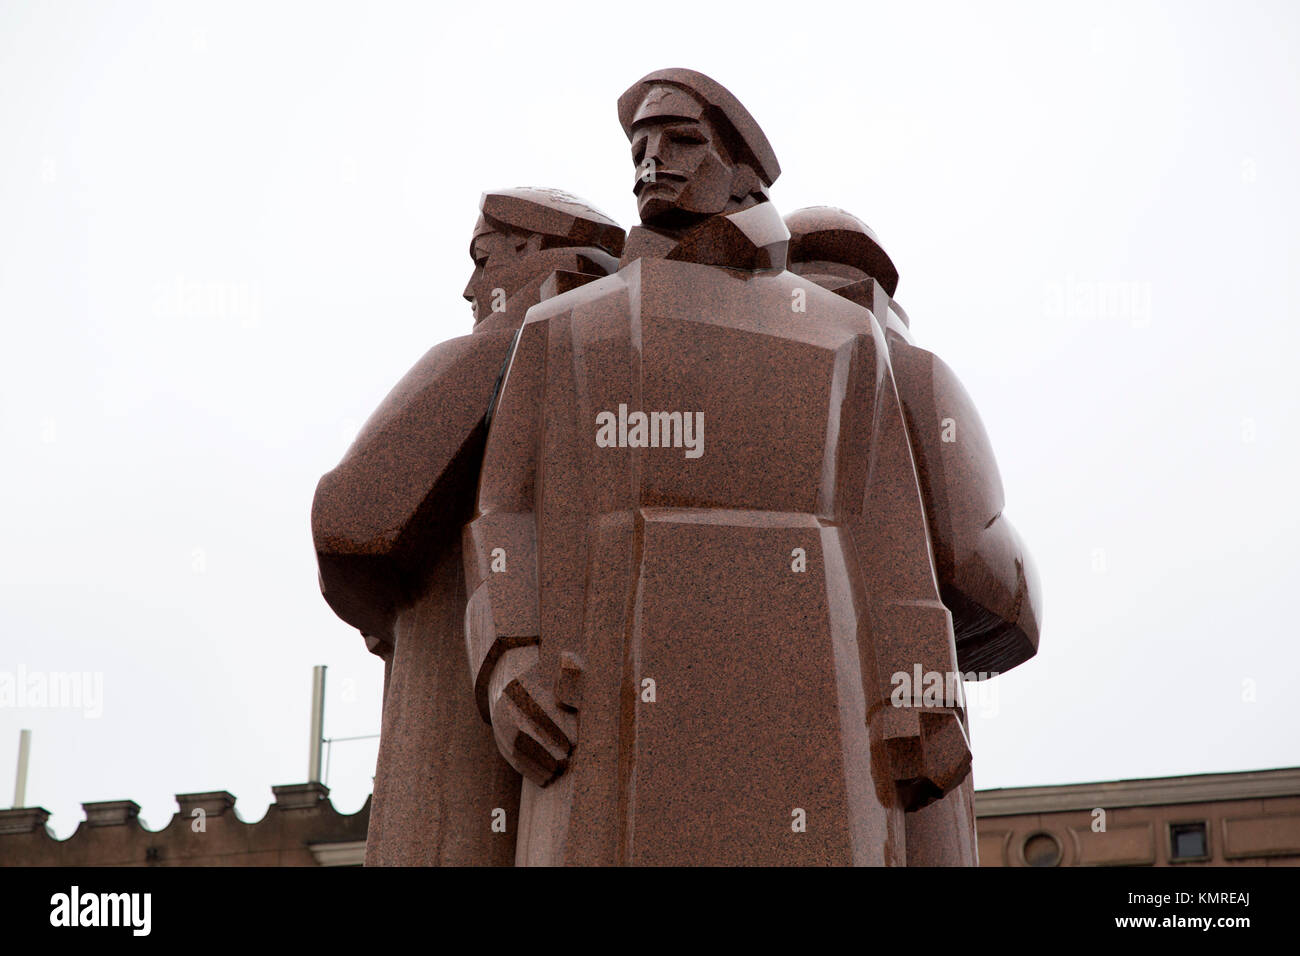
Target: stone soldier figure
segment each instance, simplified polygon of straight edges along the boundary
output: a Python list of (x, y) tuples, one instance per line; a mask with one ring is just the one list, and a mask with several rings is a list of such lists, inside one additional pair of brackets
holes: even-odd
[[(631, 230), (617, 273), (533, 306), (519, 333), (490, 425), (473, 521), (465, 528), (466, 641), (475, 699), (506, 759), (524, 776), (516, 862), (524, 864), (906, 864), (907, 815), (959, 788), (971, 768), (958, 680), (955, 695), (890, 697), (898, 674), (955, 675), (959, 663), (952, 618), (942, 598), (909, 427), (891, 366), (883, 303), (862, 304), (785, 268), (790, 234), (767, 196), (780, 168), (764, 134), (736, 97), (699, 72), (672, 68), (645, 76), (619, 99), (619, 120), (632, 143), (641, 226)], [(1034, 632), (985, 641), (993, 658), (1007, 646), (1032, 655)], [(951, 819), (953, 841), (973, 839), (973, 821)]]
[(934, 354), (916, 345), (908, 317), (894, 298), (899, 275), (873, 231), (858, 218), (842, 210), (826, 206), (800, 209), (784, 218), (791, 235), (790, 269), (879, 315), (890, 347), (891, 365), (908, 424), (935, 555), (941, 593), (954, 618), (958, 663), (963, 672), (1003, 673), (1034, 656), (1038, 642), (1040, 597), (1036, 572), (1017, 532), (1003, 514), (1005, 497), (991, 444), (975, 406), (953, 371)]
[[(948, 365), (916, 345), (907, 316), (894, 299), (899, 274), (873, 231), (858, 218), (842, 210), (825, 206), (801, 209), (784, 217), (791, 236), (790, 269), (883, 317), (892, 370), (908, 426), (942, 597), (953, 617), (958, 667), (965, 675), (982, 680), (1012, 668), (1032, 656), (1038, 644), (1038, 585), (1034, 568), (1014, 529), (1002, 514), (1004, 496), (991, 445), (973, 403)], [(906, 813), (908, 865), (975, 865), (973, 777), (941, 799)]]
[[(615, 271), (624, 240), (623, 228), (579, 199), (556, 190), (512, 189), (484, 193), (470, 251), (476, 266), (465, 291), (476, 319), (473, 333), (436, 345), (417, 363), (370, 418), (338, 467), (321, 478), (313, 505), (312, 524), (324, 597), (340, 617), (362, 630), (370, 649), (386, 661), (382, 734), (368, 838), (366, 864), (512, 864), (520, 783), (518, 774), (498, 755), (490, 730), (479, 717), (468, 681), (463, 630), (466, 603), (460, 530), (471, 515), (491, 405), (510, 346), (527, 310), (539, 301)], [(503, 832), (492, 825), (503, 817), (510, 822)]]

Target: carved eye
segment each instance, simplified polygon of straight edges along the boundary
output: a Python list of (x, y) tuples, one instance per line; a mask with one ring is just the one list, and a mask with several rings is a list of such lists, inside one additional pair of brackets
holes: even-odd
[(675, 143), (687, 145), (701, 145), (705, 143), (706, 139), (698, 133), (685, 131), (675, 132), (670, 135), (671, 140)]

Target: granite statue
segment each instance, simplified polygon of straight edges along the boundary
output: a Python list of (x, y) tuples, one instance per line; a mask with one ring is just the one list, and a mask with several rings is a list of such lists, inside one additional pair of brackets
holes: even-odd
[(781, 171), (773, 146), (744, 105), (716, 81), (690, 69), (666, 69), (644, 76), (617, 100), (640, 222), (628, 232), (585, 202), (549, 189), (485, 193), (471, 245), (474, 332), (435, 347), (397, 386), (317, 490), (311, 518), (325, 600), (386, 661), (385, 710), (366, 863), (580, 865), (973, 865), (976, 861), (969, 734), (961, 678), (989, 678), (1034, 656), (1041, 604), (1034, 566), (1003, 512), (1003, 492), (990, 444), (969, 397), (946, 364), (917, 344), (895, 295), (900, 275), (871, 228), (843, 210), (816, 206), (781, 218), (769, 195)]

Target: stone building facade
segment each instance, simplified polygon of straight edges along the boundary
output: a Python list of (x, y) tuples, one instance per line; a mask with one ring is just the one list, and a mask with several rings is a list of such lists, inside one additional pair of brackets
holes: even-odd
[(361, 865), (371, 802), (352, 815), (339, 814), (328, 799), (328, 788), (318, 782), (272, 787), (275, 800), (261, 820), (246, 823), (234, 812), (235, 796), (225, 791), (176, 795), (178, 809), (167, 826), (157, 831), (147, 830), (138, 819), (140, 807), (131, 799), (83, 804), (86, 818), (69, 838), (58, 841), (45, 825), (51, 815), (41, 807), (0, 811), (0, 865), (37, 866), (314, 866)]
[[(982, 866), (1109, 866), (1300, 865), (1300, 767), (1274, 770), (976, 791), (976, 809), (979, 857)], [(225, 791), (177, 795), (178, 810), (166, 827), (152, 832), (139, 823), (139, 806), (130, 799), (82, 804), (87, 817), (67, 840), (57, 840), (46, 826), (50, 813), (39, 807), (0, 810), (0, 866), (215, 866), (356, 866), (362, 863), (371, 802), (352, 815), (339, 814), (328, 799), (328, 788), (316, 782), (273, 787), (275, 801), (260, 821), (245, 822), (234, 812), (235, 796)]]
[(976, 806), (979, 858), (982, 866), (1171, 866), (1300, 865), (1300, 767), (1274, 770), (977, 791)]

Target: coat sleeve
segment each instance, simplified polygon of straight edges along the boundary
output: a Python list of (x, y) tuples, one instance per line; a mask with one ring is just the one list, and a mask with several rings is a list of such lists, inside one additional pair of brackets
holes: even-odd
[(1038, 648), (1041, 598), (1037, 574), (1017, 532), (1003, 514), (1004, 493), (992, 447), (972, 400), (951, 369), (933, 353), (890, 335), (891, 362), (903, 405), (925, 507), (941, 594), (953, 617), (959, 668), (964, 672), (1004, 672), (1033, 657)]
[(411, 369), (369, 419), (339, 465), (320, 479), (312, 506), (312, 529), (323, 596), (337, 615), (363, 632), (374, 652), (391, 643), (395, 613), (416, 599), (439, 556), (458, 541), (461, 527), (471, 515), (486, 435), (486, 419), (515, 333), (507, 330), (466, 335), (435, 346)]
[(465, 633), (471, 678), (480, 712), (489, 721), (489, 684), (496, 662), (510, 648), (536, 645), (540, 639), (538, 604), (537, 546), (534, 488), (536, 473), (536, 440), (542, 398), (542, 375), (545, 364), (545, 323), (524, 324), (510, 361), (508, 375), (494, 417), (493, 441), (476, 513), (463, 530), (463, 542), (468, 603)]

